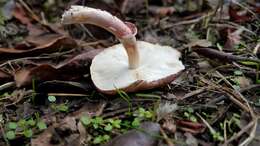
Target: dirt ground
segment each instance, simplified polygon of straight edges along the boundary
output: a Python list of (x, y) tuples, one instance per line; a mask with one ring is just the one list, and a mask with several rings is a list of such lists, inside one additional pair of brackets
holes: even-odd
[[(231, 146), (244, 145), (257, 146), (260, 142), (260, 128), (258, 122), (260, 110), (260, 70), (260, 2), (254, 0), (93, 0), (0, 0), (0, 146), (84, 146), (101, 145), (112, 146), (123, 145), (140, 146), (207, 146), (216, 145)], [(114, 96), (102, 93), (96, 88), (91, 79), (90, 68), (92, 60), (98, 53), (111, 46), (120, 43), (118, 39), (106, 30), (89, 24), (77, 24), (65, 25), (61, 23), (62, 14), (72, 6), (70, 5), (81, 5), (108, 11), (122, 20), (135, 24), (138, 30), (136, 38), (150, 43), (171, 46), (181, 53), (180, 59), (186, 68), (178, 74), (176, 79), (168, 84), (152, 89), (129, 93), (119, 89)]]

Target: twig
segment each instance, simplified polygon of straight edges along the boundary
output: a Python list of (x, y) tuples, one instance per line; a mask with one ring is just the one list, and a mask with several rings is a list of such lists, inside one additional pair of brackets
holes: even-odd
[(258, 43), (255, 48), (254, 47), (253, 53), (256, 55), (260, 47), (260, 43)]
[(241, 129), (239, 132), (234, 135), (223, 144), (222, 146), (227, 146), (229, 143), (238, 138), (243, 134), (247, 132), (253, 125), (254, 127), (254, 125), (256, 121), (254, 120), (252, 121)]
[(209, 16), (209, 14), (205, 15), (203, 15), (197, 18), (191, 20), (187, 20), (183, 21), (168, 25), (162, 28), (165, 29), (172, 28), (172, 27), (181, 25), (185, 25), (189, 24), (196, 23), (204, 19), (204, 18)]
[(15, 82), (10, 82), (0, 85), (0, 91), (4, 90), (11, 87), (15, 86)]
[(233, 85), (232, 87), (232, 85), (223, 75), (218, 72), (217, 72), (221, 77), (222, 78), (224, 79), (224, 83), (225, 82), (232, 88), (233, 88), (234, 95), (233, 93), (233, 95), (239, 99), (243, 101), (244, 101), (244, 102), (248, 108), (249, 111), (253, 119), (256, 117), (255, 112), (254, 114), (253, 110), (246, 99), (244, 97), (236, 88), (235, 89)]
[(0, 130), (2, 134), (2, 136), (6, 144), (6, 146), (10, 146), (10, 144), (6, 137), (5, 138), (5, 133), (1, 122), (0, 125)]
[(254, 124), (252, 129), (248, 138), (244, 140), (241, 144), (238, 145), (240, 146), (244, 146), (248, 144), (252, 141), (255, 136), (255, 134), (257, 127), (258, 121), (257, 123), (258, 119), (257, 117), (254, 121)]
[(65, 93), (48, 93), (48, 96), (63, 96), (76, 97), (85, 97), (90, 95), (84, 94), (79, 94)]
[(260, 60), (259, 59), (255, 59), (244, 57), (237, 56), (223, 52), (215, 50), (215, 49), (210, 48), (206, 48), (196, 47), (197, 48), (193, 48), (193, 51), (197, 52), (198, 54), (202, 55), (211, 59), (218, 59), (224, 62), (241, 61), (248, 61), (258, 63), (260, 64)]
[(229, 99), (237, 105), (242, 109), (245, 111), (250, 112), (250, 109), (242, 103), (237, 99), (234, 97), (232, 96), (234, 96), (232, 92), (231, 92), (227, 89), (221, 86), (217, 85), (213, 83), (212, 83), (204, 78), (200, 77), (203, 82), (214, 87), (215, 88), (219, 91), (221, 92), (226, 91), (224, 92), (227, 96), (228, 94)]
[(160, 131), (164, 139), (168, 145), (169, 146), (174, 146), (174, 145), (167, 135), (163, 129), (164, 128), (160, 128)]
[(226, 144), (227, 138), (227, 120), (225, 120), (224, 123), (224, 141)]
[(255, 88), (259, 88), (260, 86), (260, 84), (253, 84), (251, 85), (250, 85), (244, 88), (239, 89), (239, 92), (242, 93), (248, 90)]
[(203, 87), (204, 88), (200, 88), (196, 90), (190, 92), (186, 94), (182, 97), (182, 101), (183, 100), (185, 99), (193, 96), (201, 93), (205, 91), (205, 90), (209, 90), (209, 88)]

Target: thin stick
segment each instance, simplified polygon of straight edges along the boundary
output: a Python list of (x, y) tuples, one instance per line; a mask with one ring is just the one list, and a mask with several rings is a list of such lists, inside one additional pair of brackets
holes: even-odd
[(164, 139), (168, 145), (169, 146), (175, 146), (169, 138), (166, 133), (161, 127), (160, 130), (160, 131)]
[(238, 138), (243, 134), (247, 132), (253, 125), (254, 127), (255, 121), (254, 120), (252, 121), (244, 127), (237, 133), (234, 135), (223, 144), (223, 146), (227, 146), (229, 143)]
[(7, 82), (7, 83), (0, 85), (0, 91), (4, 90), (11, 87), (15, 86), (15, 82)]

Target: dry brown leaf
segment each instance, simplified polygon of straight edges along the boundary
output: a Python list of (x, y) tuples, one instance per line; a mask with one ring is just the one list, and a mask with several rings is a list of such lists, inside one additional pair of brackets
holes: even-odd
[(169, 132), (173, 134), (176, 132), (176, 126), (173, 119), (166, 119), (163, 123), (162, 127), (165, 129)]
[(176, 122), (176, 123), (179, 129), (180, 129), (185, 132), (190, 132), (188, 133), (196, 134), (204, 132), (205, 128), (205, 125), (200, 123), (190, 121), (184, 120), (179, 120), (177, 121)]
[[(38, 43), (41, 43), (46, 42), (46, 44), (42, 44), (42, 45), (31, 48), (27, 46), (23, 45), (20, 45), (15, 48), (0, 48), (0, 55), (4, 57), (1, 57), (1, 61), (3, 59), (7, 59), (23, 57), (30, 56), (34, 56), (38, 55), (42, 53), (47, 53), (56, 52), (61, 50), (61, 48), (72, 48), (76, 46), (76, 41), (71, 38), (64, 36), (57, 35), (57, 37), (50, 39), (51, 37), (46, 36), (42, 38), (42, 41)], [(45, 38), (46, 37), (48, 38)]]
[(175, 9), (174, 7), (165, 7), (153, 6), (149, 6), (148, 10), (150, 10), (148, 11), (154, 15), (162, 17), (173, 14), (176, 10)]
[(25, 10), (22, 8), (22, 6), (17, 3), (16, 4), (15, 10), (14, 8), (12, 15), (13, 13), (13, 16), (23, 24), (27, 25), (28, 27), (32, 26), (31, 21), (31, 19), (27, 17)]
[[(157, 140), (156, 135), (159, 135), (160, 131), (160, 125), (157, 123), (147, 122), (145, 122), (141, 124), (140, 129), (142, 130), (135, 130), (137, 129), (131, 130), (129, 131), (124, 134), (120, 135), (121, 136), (116, 137), (106, 144), (105, 146), (156, 146), (157, 144)], [(156, 136), (151, 136), (154, 135)]]
[(60, 80), (72, 80), (83, 76), (89, 69), (88, 69), (92, 59), (93, 59), (95, 55), (102, 51), (102, 49), (97, 49), (79, 55), (66, 62), (61, 64), (57, 66), (53, 66), (48, 64), (44, 64), (34, 67), (30, 68), (26, 68), (18, 71), (15, 73), (15, 77), (16, 86), (19, 87), (29, 85), (31, 84), (33, 80), (41, 82), (41, 81)]
[(242, 27), (238, 29), (234, 31), (233, 31), (229, 29), (228, 28), (227, 35), (227, 39), (224, 46), (225, 48), (230, 50), (234, 49), (236, 45), (238, 45), (241, 41), (241, 36), (240, 36), (244, 30), (244, 28)]
[(3, 82), (10, 81), (12, 78), (12, 76), (8, 73), (0, 69), (0, 84)]

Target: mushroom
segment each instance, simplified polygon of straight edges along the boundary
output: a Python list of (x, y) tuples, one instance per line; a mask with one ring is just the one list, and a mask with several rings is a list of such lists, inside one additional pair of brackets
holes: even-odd
[(136, 41), (135, 37), (137, 30), (134, 24), (127, 22), (122, 22), (121, 20), (107, 12), (102, 10), (81, 6), (71, 6), (71, 8), (62, 15), (62, 23), (65, 24), (81, 23), (92, 24), (104, 28), (116, 36), (122, 44), (117, 44), (106, 49), (94, 57), (90, 69), (91, 77), (93, 82), (98, 90), (104, 93), (113, 94), (119, 89), (120, 89), (126, 92), (132, 92), (155, 88), (172, 82), (185, 67), (179, 59), (181, 54), (176, 50), (169, 46), (163, 46), (142, 41)]

